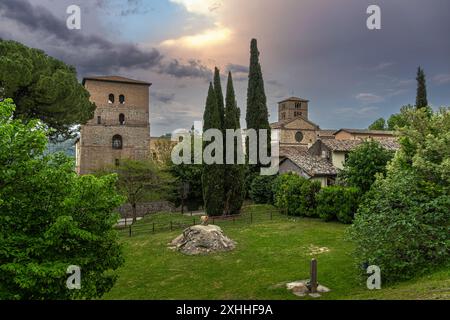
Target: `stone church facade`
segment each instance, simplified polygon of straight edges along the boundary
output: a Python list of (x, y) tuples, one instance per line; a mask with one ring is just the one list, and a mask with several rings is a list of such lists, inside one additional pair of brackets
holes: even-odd
[(109, 77), (88, 77), (83, 79), (83, 84), (90, 94), (90, 98), (97, 106), (94, 116), (86, 125), (81, 126), (80, 136), (76, 144), (76, 169), (79, 174), (89, 174), (108, 166), (119, 165), (122, 159), (144, 160), (149, 158), (150, 132), (149, 109), (149, 91), (150, 83), (135, 80), (116, 76)]
[(309, 109), (309, 101), (301, 98), (291, 97), (278, 103), (278, 111), (279, 121), (271, 124), (271, 129), (277, 129), (280, 133), (280, 157), (279, 161), (280, 173), (293, 172), (306, 178), (320, 182), (323, 187), (334, 184), (338, 171), (342, 169), (349, 153), (366, 140), (371, 139), (379, 141), (384, 148), (395, 151), (400, 147), (391, 131), (383, 131), (359, 129), (322, 130), (319, 126), (308, 119)]

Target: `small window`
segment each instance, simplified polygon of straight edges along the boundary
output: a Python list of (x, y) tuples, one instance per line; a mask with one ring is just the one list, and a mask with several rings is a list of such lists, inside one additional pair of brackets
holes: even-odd
[(295, 140), (299, 143), (303, 140), (304, 136), (303, 136), (302, 132), (298, 131), (299, 132), (296, 132), (295, 136)]
[(123, 147), (123, 141), (121, 136), (119, 135), (115, 135), (112, 140), (112, 148), (118, 150), (122, 149)]
[(119, 98), (119, 100), (120, 104), (124, 104), (125, 102), (125, 96), (124, 95), (120, 95)]
[(101, 124), (101, 116), (98, 116), (97, 119), (97, 124)]
[(114, 94), (109, 94), (108, 102), (109, 104), (113, 104), (115, 102), (115, 98)]
[(119, 121), (120, 125), (125, 125), (125, 116), (124, 114), (120, 114), (119, 117)]
[(301, 103), (296, 103), (295, 107), (296, 109), (300, 109), (301, 107)]
[(115, 159), (115, 166), (120, 166), (120, 160), (119, 159)]

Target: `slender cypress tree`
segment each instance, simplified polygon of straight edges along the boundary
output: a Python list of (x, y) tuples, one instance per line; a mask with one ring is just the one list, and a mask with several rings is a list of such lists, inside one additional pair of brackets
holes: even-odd
[[(237, 148), (243, 148), (242, 144), (235, 140), (233, 150), (226, 150), (226, 152), (234, 152), (234, 164), (227, 164), (225, 168), (224, 182), (225, 208), (225, 212), (227, 215), (234, 214), (239, 214), (245, 197), (244, 183), (245, 177), (245, 166), (237, 164)], [(226, 103), (224, 121), (224, 129), (231, 129), (235, 130), (240, 129), (240, 110), (237, 105), (231, 72), (229, 71), (226, 94)]]
[(418, 69), (417, 76), (416, 81), (417, 79), (417, 89), (416, 104), (416, 108), (424, 108), (428, 107), (427, 92), (425, 75), (424, 71), (420, 66)]
[(219, 129), (223, 129), (225, 108), (224, 103), (224, 98), (221, 83), (220, 74), (220, 70), (216, 67), (215, 66), (214, 79), (214, 89), (216, 96), (218, 109), (220, 113), (221, 125), (222, 126), (217, 128)]
[[(269, 114), (268, 115), (267, 101), (264, 86), (264, 82), (261, 67), (259, 60), (259, 52), (257, 46), (257, 40), (252, 38), (251, 45), (251, 51), (248, 86), (247, 97), (247, 108), (246, 115), (247, 129), (253, 129), (257, 130), (264, 129), (268, 130), (268, 149), (270, 153), (270, 126), (268, 118)], [(250, 172), (256, 173), (261, 166), (259, 159), (259, 140), (258, 143), (258, 164), (255, 166), (250, 166)], [(247, 151), (248, 149), (248, 141), (247, 143)]]
[[(205, 206), (205, 211), (207, 215), (214, 216), (218, 216), (223, 214), (224, 205), (223, 202), (224, 197), (223, 180), (223, 165), (215, 164), (208, 165), (204, 164), (203, 166), (202, 181), (203, 195)], [(204, 114), (204, 119), (203, 130), (205, 131), (209, 129), (217, 129), (221, 128), (221, 122), (219, 108), (218, 108), (216, 96), (212, 83), (210, 83)], [(205, 147), (210, 143), (205, 143), (204, 147)]]

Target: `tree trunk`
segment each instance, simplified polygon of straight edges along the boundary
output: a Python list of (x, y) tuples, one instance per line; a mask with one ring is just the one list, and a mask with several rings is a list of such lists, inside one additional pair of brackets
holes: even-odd
[(133, 222), (134, 223), (138, 222), (137, 221), (137, 214), (136, 203), (133, 203), (132, 206)]

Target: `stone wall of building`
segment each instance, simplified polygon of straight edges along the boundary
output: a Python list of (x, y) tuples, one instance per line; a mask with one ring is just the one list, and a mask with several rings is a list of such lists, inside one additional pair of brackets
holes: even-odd
[[(87, 124), (82, 126), (80, 130), (80, 137), (77, 147), (77, 172), (81, 174), (92, 173), (105, 167), (116, 165), (122, 159), (144, 160), (149, 158), (150, 129), (149, 116), (149, 84), (129, 83), (125, 80), (98, 80), (89, 78), (84, 81), (84, 85), (91, 95), (90, 100), (95, 103), (97, 107), (94, 116)], [(113, 138), (116, 134), (122, 138), (122, 149), (113, 148)], [(114, 95), (114, 101), (110, 100), (110, 95)], [(120, 101), (120, 96), (124, 96), (124, 102)]]

